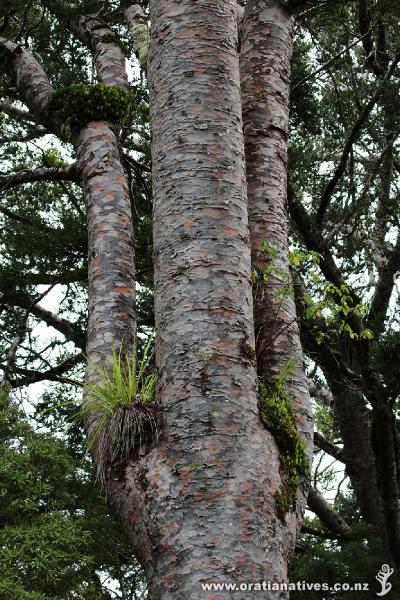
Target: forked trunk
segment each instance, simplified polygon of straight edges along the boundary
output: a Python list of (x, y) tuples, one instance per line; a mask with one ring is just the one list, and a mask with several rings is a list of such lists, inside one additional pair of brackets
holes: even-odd
[[(163, 410), (163, 436), (148, 453), (126, 467), (120, 482), (114, 481), (111, 498), (144, 565), (152, 600), (214, 598), (216, 594), (202, 590), (201, 582), (226, 583), (284, 581), (287, 574), (286, 558), (281, 547), (284, 526), (278, 518), (275, 495), (280, 486), (278, 449), (271, 434), (260, 420), (254, 354), (254, 331), (239, 72), (235, 4), (227, 0), (170, 2), (166, 0), (151, 1), (152, 46), (149, 65), (153, 143), (155, 302), (159, 388)], [(217, 595), (222, 598), (244, 598), (246, 594), (226, 590)], [(252, 597), (285, 597), (279, 592), (258, 592), (256, 587)]]

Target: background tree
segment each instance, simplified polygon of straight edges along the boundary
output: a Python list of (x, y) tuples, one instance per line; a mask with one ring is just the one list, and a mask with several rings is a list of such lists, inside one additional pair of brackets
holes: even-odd
[[(303, 440), (310, 431), (308, 392), (301, 362), (290, 361), (299, 355), (297, 324), (307, 358), (308, 388), (316, 405), (317, 429), (314, 440), (317, 459), (308, 505), (320, 518), (303, 529), (308, 540), (321, 539), (321, 552), (337, 556), (358, 581), (351, 548), (368, 546), (374, 564), (399, 561), (398, 425), (397, 421), (398, 289), (398, 83), (397, 7), (383, 0), (314, 3), (250, 1), (234, 14), (230, 3), (155, 3), (151, 6), (152, 44), (149, 66), (154, 163), (150, 166), (147, 83), (147, 3), (80, 2), (77, 8), (59, 1), (19, 3), (1, 9), (2, 129), (4, 175), (0, 178), (3, 226), (1, 276), (3, 379), (16, 390), (44, 380), (74, 391), (85, 364), (86, 338), (90, 366), (101, 362), (114, 343), (130, 356), (136, 327), (140, 337), (153, 327), (152, 295), (155, 290), (158, 371), (163, 423), (141, 457), (127, 468), (119, 461), (108, 475), (108, 495), (153, 583), (153, 600), (160, 594), (198, 594), (199, 579), (233, 577), (219, 572), (219, 559), (235, 563), (235, 535), (209, 549), (186, 538), (201, 520), (207, 540), (229, 517), (229, 474), (243, 491), (233, 511), (238, 528), (248, 521), (247, 464), (253, 464), (251, 502), (260, 502), (251, 519), (258, 536), (239, 549), (242, 557), (257, 547), (262, 554), (245, 567), (249, 580), (284, 577), (307, 493), (306, 485), (297, 489), (297, 515), (284, 503), (285, 453), (291, 456), (273, 425), (280, 403), (289, 397)], [(258, 416), (253, 357), (267, 397), (277, 400), (264, 428)], [(256, 342), (254, 354), (243, 177), (247, 176)], [(173, 555), (162, 546), (172, 535), (175, 555), (183, 559), (174, 584), (165, 578)], [(338, 486), (337, 470), (343, 473), (334, 507), (320, 497), (329, 485)], [(296, 563), (296, 573), (313, 573), (307, 550)], [(239, 452), (239, 432), (229, 441), (236, 422), (244, 428), (244, 450)], [(62, 419), (73, 411), (59, 406), (45, 422)], [(231, 375), (239, 385), (229, 390), (229, 410), (214, 399), (226, 397)], [(197, 566), (188, 579), (182, 575), (193, 551)], [(348, 488), (355, 509), (350, 512), (339, 489)], [(137, 77), (126, 74), (124, 56), (135, 66)], [(290, 249), (287, 244), (286, 197), (290, 214)], [(135, 316), (133, 312), (134, 276), (139, 284)], [(240, 47), (241, 88), (235, 51)], [(266, 566), (263, 551), (268, 544), (271, 567)], [(96, 415), (88, 421), (89, 435), (96, 427)], [(162, 516), (154, 530), (150, 513)], [(46, 392), (43, 404), (58, 404)], [(191, 512), (185, 510), (194, 496), (198, 500)], [(149, 174), (152, 167), (154, 194), (151, 198)], [(289, 170), (285, 158), (289, 131)], [(246, 148), (246, 174), (243, 165), (243, 141)], [(86, 330), (87, 295), (89, 299), (89, 324)], [(271, 394), (281, 382), (284, 393)], [(89, 243), (86, 235), (85, 211), (88, 215)], [(240, 132), (242, 106), (245, 137)], [(172, 480), (178, 500), (169, 493)], [(154, 214), (154, 248), (150, 236)], [(292, 75), (290, 59), (294, 25)], [(237, 255), (245, 260), (238, 272)], [(135, 243), (135, 274), (131, 240)], [(88, 378), (97, 379), (95, 367)], [(334, 463), (326, 470), (326, 457)]]

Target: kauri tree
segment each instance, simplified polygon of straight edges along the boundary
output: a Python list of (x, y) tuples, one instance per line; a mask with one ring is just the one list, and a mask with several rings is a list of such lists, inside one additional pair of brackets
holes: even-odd
[[(396, 284), (399, 267), (398, 207), (399, 51), (396, 36), (400, 10), (387, 1), (193, 0), (107, 1), (19, 0), (0, 9), (1, 159), (5, 169), (0, 177), (2, 353), (3, 388), (17, 391), (35, 383), (53, 382), (52, 400), (36, 398), (37, 419), (48, 426), (71, 414), (83, 421), (99, 487), (143, 568), (151, 600), (216, 598), (201, 589), (202, 582), (285, 582), (307, 503), (320, 521), (302, 528), (306, 536), (334, 536), (341, 544), (354, 539), (353, 524), (340, 493), (334, 506), (325, 499), (317, 467), (309, 490), (313, 448), (312, 398), (316, 409), (315, 453), (341, 462), (364, 529), (356, 534), (366, 545), (371, 538), (386, 562), (400, 563), (399, 455), (396, 369), (399, 345)], [(79, 404), (83, 387), (83, 404), (79, 410), (56, 396), (62, 388)], [(286, 591), (271, 591), (258, 597), (285, 598)], [(225, 591), (217, 597), (240, 597), (240, 593)]]

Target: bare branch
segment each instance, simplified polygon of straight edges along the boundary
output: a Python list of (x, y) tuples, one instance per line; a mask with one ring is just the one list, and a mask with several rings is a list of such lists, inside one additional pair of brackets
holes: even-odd
[(35, 169), (27, 170), (6, 174), (0, 175), (0, 192), (8, 190), (21, 184), (30, 183), (41, 181), (59, 181), (68, 180), (77, 182), (77, 166), (75, 162), (67, 167), (40, 167)]
[(15, 142), (21, 143), (25, 143), (34, 140), (43, 136), (50, 133), (46, 128), (42, 127), (36, 127), (31, 129), (27, 132), (21, 133), (13, 133), (8, 136), (4, 136), (0, 138), (0, 144), (2, 145)]
[[(81, 385), (80, 382), (69, 378), (65, 378), (63, 375), (79, 363), (84, 361), (84, 355), (80, 353), (66, 359), (56, 366), (51, 368), (46, 371), (37, 371), (32, 369), (28, 369), (20, 367), (14, 367), (14, 372), (22, 376), (20, 379), (13, 380), (10, 382), (13, 388), (22, 387), (45, 380), (62, 382), (77, 385)], [(0, 369), (6, 370), (6, 365), (0, 363)]]
[(314, 443), (317, 447), (337, 460), (341, 462), (344, 462), (342, 449), (337, 446), (328, 440), (321, 434), (315, 430), (314, 435)]
[(17, 328), (15, 335), (8, 351), (6, 355), (6, 363), (4, 371), (4, 382), (11, 383), (11, 374), (15, 368), (15, 356), (19, 346), (22, 344), (25, 338), (27, 331), (29, 312), (27, 311), (23, 316), (19, 325)]
[(379, 336), (383, 330), (387, 312), (395, 281), (394, 281), (396, 273), (400, 270), (400, 235), (398, 235), (395, 247), (392, 251), (386, 265), (382, 267), (379, 275), (379, 279), (374, 292), (367, 322), (367, 326), (373, 331), (375, 336)]
[(333, 404), (333, 396), (330, 390), (327, 388), (317, 385), (313, 380), (309, 378), (308, 380), (308, 385), (310, 396), (320, 399), (325, 405), (330, 406)]
[(66, 338), (75, 343), (76, 346), (85, 351), (86, 343), (86, 335), (84, 331), (82, 331), (78, 325), (64, 318), (57, 315), (46, 309), (30, 298), (19, 293), (14, 296), (4, 291), (0, 297), (0, 302), (12, 306), (19, 306), (26, 309), (35, 316), (64, 335)]
[(0, 110), (6, 114), (10, 117), (21, 121), (30, 123), (37, 124), (37, 119), (28, 111), (20, 109), (13, 105), (11, 99), (6, 98), (2, 101), (0, 101)]
[(57, 135), (61, 132), (61, 122), (55, 114), (49, 111), (47, 107), (48, 101), (53, 92), (53, 88), (49, 82), (48, 78), (43, 69), (33, 56), (29, 53), (20, 45), (15, 44), (0, 36), (0, 69), (10, 77), (23, 102), (42, 125)]
[(309, 491), (308, 501), (308, 505), (311, 511), (315, 513), (321, 521), (327, 528), (330, 531), (336, 535), (345, 538), (351, 534), (351, 528), (345, 521), (333, 508), (325, 499), (320, 492), (318, 492), (315, 488), (311, 487)]
[(308, 75), (298, 82), (291, 90), (292, 92), (299, 87), (311, 79), (315, 78), (318, 74), (328, 69), (330, 65), (356, 45), (367, 35), (371, 32), (368, 31), (367, 33), (358, 38), (346, 47), (332, 57), (318, 68), (312, 73)]

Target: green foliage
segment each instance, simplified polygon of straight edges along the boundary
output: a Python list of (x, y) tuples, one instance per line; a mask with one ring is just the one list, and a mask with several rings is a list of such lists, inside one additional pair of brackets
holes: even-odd
[(91, 469), (88, 461), (72, 457), (65, 442), (49, 434), (34, 430), (19, 408), (11, 400), (6, 387), (0, 386), (0, 597), (5, 600), (109, 600), (107, 589), (100, 584), (101, 575), (106, 573), (116, 581), (117, 587), (143, 589), (142, 573), (136, 563), (132, 563), (131, 553), (115, 522), (108, 513), (104, 501), (96, 492), (90, 473)]
[(261, 420), (274, 437), (278, 447), (281, 467), (282, 487), (276, 495), (277, 513), (280, 519), (284, 521), (286, 513), (294, 508), (298, 483), (302, 477), (309, 476), (309, 465), (305, 449), (305, 445), (297, 431), (295, 415), (285, 388), (286, 381), (297, 362), (294, 358), (288, 360), (277, 380), (271, 385), (264, 382), (259, 383), (259, 399)]
[(320, 403), (316, 403), (314, 410), (314, 416), (315, 428), (320, 432), (328, 439), (330, 439), (338, 436), (338, 432), (334, 417), (333, 410), (331, 407), (323, 403), (319, 402)]
[(101, 430), (109, 417), (119, 408), (130, 409), (134, 403), (144, 407), (153, 401), (157, 382), (157, 376), (155, 371), (148, 373), (148, 369), (151, 359), (149, 350), (152, 339), (150, 338), (144, 350), (141, 360), (137, 362), (136, 351), (136, 345), (133, 349), (131, 359), (119, 349), (118, 354), (114, 346), (112, 349), (111, 358), (107, 360), (102, 366), (93, 365), (96, 373), (95, 378), (99, 379), (98, 383), (85, 382), (84, 389), (86, 400), (83, 406), (77, 414), (77, 418), (85, 419), (94, 413), (97, 417), (97, 427), (89, 443), (89, 448), (95, 442), (95, 438)]
[[(360, 600), (360, 598), (367, 600), (374, 600), (381, 588), (375, 577), (385, 560), (382, 547), (376, 536), (364, 525), (358, 525), (353, 528), (351, 539), (341, 544), (332, 540), (322, 540), (312, 536), (301, 536), (299, 544), (302, 550), (301, 554), (296, 554), (290, 574), (290, 581), (300, 581), (325, 583), (332, 587), (337, 583), (346, 583), (352, 587), (356, 583), (367, 583), (369, 589), (365, 591), (354, 591), (350, 590), (338, 592), (330, 591), (307, 591), (307, 600)], [(393, 587), (387, 598), (398, 597), (400, 589), (400, 578), (396, 569), (390, 580)], [(292, 600), (301, 600), (305, 597), (304, 592), (297, 591), (291, 593)]]
[(78, 130), (90, 121), (97, 121), (102, 120), (107, 121), (113, 124), (122, 123), (126, 115), (129, 106), (130, 100), (129, 94), (117, 86), (107, 86), (103, 84), (88, 85), (83, 83), (79, 83), (55, 90), (49, 102), (49, 109), (57, 111), (61, 113), (64, 119), (64, 126), (66, 130)]
[(130, 358), (120, 350), (118, 354), (113, 346), (111, 357), (102, 365), (89, 365), (94, 370), (93, 377), (97, 382), (87, 381), (84, 385), (85, 401), (73, 418), (89, 423), (89, 433), (86, 452), (92, 451), (95, 459), (98, 481), (104, 489), (109, 471), (118, 463), (127, 459), (151, 436), (157, 431), (154, 405), (157, 376), (155, 371), (149, 372), (151, 357), (149, 350), (153, 338), (149, 338), (140, 361), (137, 361), (135, 346)]
[(52, 167), (64, 167), (68, 164), (63, 158), (61, 153), (58, 149), (54, 148), (47, 148), (43, 150), (43, 161), (45, 166)]
[[(301, 301), (304, 306), (304, 317), (310, 321), (322, 319), (330, 335), (345, 334), (353, 340), (363, 339), (370, 340), (375, 336), (369, 328), (365, 328), (359, 333), (355, 332), (349, 323), (351, 316), (363, 317), (368, 313), (369, 305), (362, 303), (355, 303), (349, 287), (345, 283), (339, 287), (321, 276), (319, 269), (320, 255), (316, 252), (309, 252), (299, 249), (295, 249), (290, 253), (289, 260), (292, 267), (301, 268), (304, 273), (306, 269), (306, 275), (311, 291), (304, 294)], [(318, 343), (322, 341), (325, 335), (319, 331), (316, 335)]]

